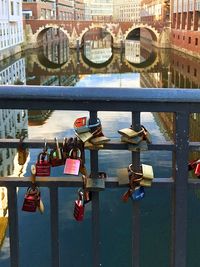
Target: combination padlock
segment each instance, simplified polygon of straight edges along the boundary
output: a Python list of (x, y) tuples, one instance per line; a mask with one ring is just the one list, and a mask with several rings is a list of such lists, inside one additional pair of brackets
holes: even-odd
[(66, 159), (64, 170), (64, 174), (78, 175), (79, 173), (80, 166), (81, 162), (81, 151), (82, 150), (78, 149), (73, 148), (69, 153), (69, 158)]
[(79, 190), (78, 195), (79, 193), (79, 199), (75, 201), (74, 208), (74, 218), (78, 221), (82, 221), (84, 217), (84, 195), (82, 191), (83, 190)]
[[(50, 176), (51, 164), (49, 162), (49, 154), (46, 152), (41, 152), (38, 156), (38, 158), (36, 164), (36, 176)], [(46, 160), (44, 159), (47, 158)]]
[(27, 190), (27, 191), (25, 195), (23, 204), (22, 209), (24, 211), (31, 212), (35, 212), (40, 205), (41, 205), (40, 202), (40, 192), (38, 187), (29, 187)]

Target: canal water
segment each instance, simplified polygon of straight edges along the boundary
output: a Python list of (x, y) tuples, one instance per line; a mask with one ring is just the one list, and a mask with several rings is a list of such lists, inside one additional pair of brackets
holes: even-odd
[[(129, 40), (120, 49), (111, 49), (108, 44), (108, 37), (104, 34), (100, 40), (85, 40), (86, 44), (79, 49), (70, 50), (65, 39), (59, 41), (49, 42), (46, 35), (46, 41), (42, 49), (29, 51), (19, 54), (0, 63), (0, 84), (19, 84), (49, 86), (67, 86), (92, 87), (127, 87), (138, 88), (152, 87), (189, 88), (200, 88), (200, 62), (196, 59), (172, 50), (160, 50), (153, 48), (149, 49), (146, 41), (142, 49), (139, 45), (138, 40)], [(166, 267), (170, 266), (171, 234), (171, 189), (167, 187), (154, 188), (153, 186), (146, 191), (145, 197), (141, 202), (141, 231), (140, 254), (141, 267)], [(110, 267), (131, 267), (131, 253), (132, 205), (131, 200), (126, 204), (121, 201), (121, 197), (126, 189), (107, 189), (100, 193), (101, 254), (102, 258), (101, 266)], [(78, 224), (73, 217), (74, 202), (77, 197), (77, 188), (59, 188), (59, 221), (60, 255), (61, 267), (88, 267), (92, 267), (91, 222), (91, 203), (85, 207), (85, 220)], [(32, 111), (8, 111), (1, 111), (1, 138), (8, 137), (18, 138), (22, 133), (31, 139), (47, 138), (48, 139), (70, 137), (74, 136), (73, 123), (77, 117), (88, 115), (86, 111), (58, 111), (54, 110)], [(21, 211), (24, 195), (27, 188), (19, 188), (18, 193), (18, 205), (19, 225), (20, 267), (51, 267), (50, 236), (50, 222), (49, 192), (47, 188), (41, 188), (42, 197), (45, 207), (44, 215), (38, 213), (30, 214)], [(190, 190), (188, 198), (189, 211), (188, 218), (188, 267), (199, 267), (200, 257), (198, 252), (200, 236), (199, 230), (200, 214), (200, 192), (196, 190)], [(17, 163), (17, 149), (0, 150), (0, 176), (30, 176), (30, 166), (36, 162), (40, 149), (31, 149), (27, 163), (21, 168)], [(172, 133), (171, 128), (172, 114), (141, 113), (141, 123), (150, 131), (153, 143), (161, 143), (171, 139)], [(99, 112), (98, 116), (101, 120), (104, 134), (113, 140), (120, 140), (118, 130), (130, 126), (131, 122), (131, 114), (127, 112)], [(127, 151), (112, 151), (104, 150), (99, 152), (99, 170), (106, 172), (108, 176), (116, 176), (118, 168), (127, 167), (131, 160), (131, 153)], [(155, 177), (171, 177), (172, 153), (165, 151), (146, 151), (141, 153), (141, 163), (153, 165)], [(8, 229), (0, 252), (0, 267), (9, 267), (9, 242)], [(190, 141), (198, 141), (198, 136), (199, 114), (191, 114)], [(52, 176), (63, 176), (63, 167), (52, 168)], [(86, 162), (89, 169), (89, 152), (86, 150)], [(1, 216), (6, 216), (6, 207)], [(200, 155), (196, 154), (189, 157), (193, 158)]]

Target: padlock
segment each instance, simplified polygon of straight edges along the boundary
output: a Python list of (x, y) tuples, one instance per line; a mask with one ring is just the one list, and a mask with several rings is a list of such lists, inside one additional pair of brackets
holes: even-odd
[(40, 204), (40, 192), (38, 187), (29, 187), (26, 192), (22, 208), (23, 211), (31, 212), (35, 212)]
[(89, 191), (101, 191), (105, 189), (105, 180), (101, 178), (87, 178), (86, 183), (86, 189)]
[(26, 136), (21, 136), (20, 139), (19, 145), (17, 149), (18, 155), (18, 164), (20, 165), (24, 165), (26, 162), (27, 158), (29, 154), (28, 149), (24, 147), (23, 142), (23, 141), (25, 137)]
[(193, 170), (195, 170), (197, 166), (198, 163), (200, 163), (200, 160), (198, 159), (194, 160), (193, 160), (188, 163), (188, 171)]
[(83, 191), (84, 205), (91, 201), (92, 199), (92, 192), (87, 190), (86, 188), (86, 184), (87, 178), (86, 174), (84, 175), (82, 175), (83, 187)]
[(54, 167), (64, 165), (64, 161), (62, 156), (62, 152), (59, 146), (59, 144), (57, 138), (55, 138), (55, 147), (50, 151), (49, 160), (50, 163), (52, 167)]
[(135, 201), (136, 200), (142, 200), (140, 199), (144, 198), (145, 194), (144, 187), (140, 186), (139, 186), (137, 187), (133, 190), (133, 191), (131, 195), (131, 199)]
[(64, 170), (64, 174), (78, 175), (79, 173), (80, 166), (81, 162), (81, 150), (79, 149), (72, 149), (69, 154), (69, 158), (66, 159)]
[(84, 202), (83, 193), (80, 189), (79, 192), (79, 199), (75, 201), (74, 208), (74, 218), (78, 221), (82, 221), (84, 217)]
[(93, 138), (89, 141), (93, 144), (96, 145), (101, 145), (106, 143), (111, 140), (105, 136), (100, 136), (98, 137)]
[(132, 194), (133, 193), (133, 189), (130, 188), (123, 194), (122, 198), (123, 202), (127, 202), (129, 198)]
[(198, 177), (200, 177), (200, 163), (197, 163), (195, 170), (195, 175)]
[[(49, 159), (49, 154), (46, 152), (41, 152), (38, 156), (37, 162), (36, 165), (36, 176), (50, 176), (51, 164), (50, 166)], [(44, 159), (47, 157), (47, 160)]]
[(142, 174), (143, 176), (141, 181), (140, 184), (142, 186), (150, 187), (152, 185), (152, 181), (154, 177), (153, 169), (151, 165), (142, 164), (141, 167), (142, 170)]
[(131, 151), (139, 152), (140, 151), (147, 151), (148, 149), (148, 147), (147, 142), (142, 140), (143, 141), (141, 141), (137, 144), (130, 144), (129, 142), (128, 146), (128, 150)]
[(94, 124), (90, 124), (90, 119), (87, 117), (83, 117), (76, 119), (74, 123), (74, 127), (75, 131), (79, 134), (80, 133), (89, 132), (100, 125), (101, 125), (101, 123), (99, 119), (97, 117), (97, 122)]

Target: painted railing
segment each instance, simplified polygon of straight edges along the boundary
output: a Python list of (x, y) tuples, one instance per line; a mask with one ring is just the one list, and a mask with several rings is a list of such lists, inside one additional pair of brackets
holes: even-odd
[[(171, 178), (155, 178), (153, 182), (155, 186), (163, 186), (170, 185), (172, 190), (172, 214), (171, 267), (186, 267), (187, 251), (187, 196), (189, 186), (199, 186), (199, 180), (193, 179), (188, 179), (188, 155), (189, 151), (198, 151), (200, 143), (193, 143), (189, 142), (189, 121), (190, 113), (196, 113), (200, 112), (200, 91), (188, 89), (159, 89), (107, 88), (46, 87), (28, 86), (19, 87), (17, 86), (0, 86), (0, 109), (75, 110), (85, 110), (90, 112), (90, 118), (92, 122), (96, 121), (98, 111), (128, 111), (132, 113), (132, 123), (137, 130), (140, 124), (140, 112), (172, 112), (174, 115), (173, 125), (174, 133), (174, 141), (161, 144), (148, 144), (149, 150), (158, 150), (172, 151), (173, 155), (173, 163), (172, 161), (173, 174)], [(58, 218), (58, 187), (80, 187), (82, 184), (81, 178), (52, 177), (49, 179), (38, 178), (37, 180), (39, 187), (49, 187), (50, 192), (51, 230), (52, 267), (59, 267), (59, 240), (58, 231), (59, 227)], [(11, 267), (19, 267), (19, 234), (17, 206), (17, 198), (16, 187), (28, 187), (30, 184), (26, 177), (22, 178), (14, 177), (2, 177), (0, 180), (0, 186), (7, 186), (8, 192), (9, 226)], [(100, 239), (101, 241), (100, 231), (99, 192), (92, 192), (92, 247), (93, 249), (92, 266), (96, 267), (100, 266), (101, 258)], [(132, 267), (140, 267), (140, 206), (139, 202), (133, 202), (132, 253)], [(91, 172), (92, 178), (97, 177), (98, 169), (98, 150), (90, 150)], [(0, 139), (0, 148), (11, 148), (18, 147), (19, 143), (19, 139)], [(113, 142), (112, 140), (103, 147), (109, 150), (124, 150), (128, 149), (127, 144), (118, 142)], [(26, 147), (33, 148), (42, 148), (44, 140), (35, 140), (25, 139), (23, 142)], [(108, 177), (106, 180), (106, 187), (119, 187), (117, 177)], [(132, 155), (132, 160), (136, 169), (140, 163), (140, 152), (130, 152)], [(54, 145), (54, 140), (47, 140), (50, 147)]]

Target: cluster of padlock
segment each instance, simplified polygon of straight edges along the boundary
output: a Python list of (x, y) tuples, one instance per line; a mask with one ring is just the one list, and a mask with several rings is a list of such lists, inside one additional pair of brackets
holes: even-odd
[(121, 136), (121, 140), (122, 142), (126, 142), (128, 145), (128, 150), (133, 151), (141, 151), (148, 150), (148, 144), (152, 143), (151, 142), (151, 138), (149, 133), (145, 127), (141, 125), (141, 127), (140, 131), (135, 131), (132, 126), (129, 128), (124, 128), (120, 130), (118, 130), (118, 132)]
[(82, 140), (81, 142), (78, 138), (74, 138), (70, 137), (72, 138), (64, 138), (63, 144), (61, 148), (56, 137), (55, 140), (55, 146), (50, 151), (50, 153), (48, 153), (46, 142), (43, 151), (39, 153), (36, 164), (36, 176), (50, 176), (51, 171), (51, 167), (55, 167), (64, 165), (64, 174), (78, 175), (79, 171), (83, 174), (85, 173), (84, 170), (85, 157), (84, 152), (84, 146)]
[(94, 149), (103, 148), (104, 144), (111, 140), (110, 139), (103, 135), (101, 122), (99, 118), (97, 118), (97, 122), (95, 124), (91, 124), (90, 121), (91, 120), (87, 117), (79, 117), (81, 118), (77, 118), (74, 123), (74, 128), (76, 136), (83, 142), (85, 147), (87, 148)]
[(193, 160), (188, 163), (188, 169), (189, 171), (193, 170), (195, 175), (199, 178), (200, 178), (200, 159), (196, 159), (198, 160)]
[[(145, 197), (145, 192), (144, 187), (149, 187), (152, 185), (152, 181), (154, 177), (152, 165), (148, 165), (142, 164), (140, 168), (140, 172), (136, 172), (133, 170), (133, 166), (134, 165), (130, 164), (127, 169), (128, 175), (128, 183), (129, 189), (123, 194), (122, 199), (125, 202), (127, 202), (129, 198), (129, 197), (133, 200), (140, 200)], [(122, 181), (121, 184), (123, 184)]]
[(29, 187), (28, 188), (25, 195), (23, 203), (22, 210), (28, 212), (36, 212), (37, 210), (40, 211), (41, 215), (44, 211), (44, 205), (41, 198), (41, 195), (39, 187), (36, 184), (36, 170), (35, 165), (32, 165), (31, 168), (31, 179), (32, 185)]

